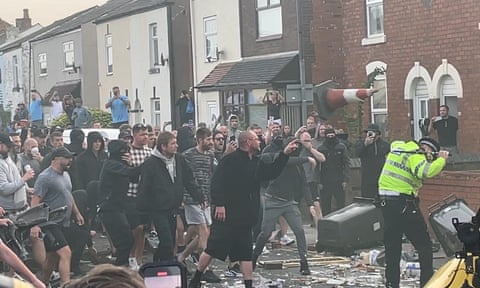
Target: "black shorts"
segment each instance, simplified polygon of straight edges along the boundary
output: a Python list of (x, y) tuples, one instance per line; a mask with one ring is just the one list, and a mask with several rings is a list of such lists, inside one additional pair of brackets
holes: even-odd
[(210, 229), (210, 234), (205, 252), (211, 256), (220, 260), (225, 261), (226, 257), (228, 256), (232, 262), (239, 261), (252, 261), (252, 227), (248, 226), (235, 226), (214, 220)]
[(68, 243), (65, 237), (64, 232), (64, 228), (63, 228), (58, 225), (52, 225), (41, 229), (44, 234), (44, 238), (43, 236), (45, 248), (47, 252), (53, 252), (57, 251), (66, 246), (68, 246)]
[(125, 213), (130, 227), (132, 230), (141, 225), (147, 225), (151, 223), (151, 219), (147, 213), (143, 213), (139, 211), (134, 206), (127, 208), (126, 213)]

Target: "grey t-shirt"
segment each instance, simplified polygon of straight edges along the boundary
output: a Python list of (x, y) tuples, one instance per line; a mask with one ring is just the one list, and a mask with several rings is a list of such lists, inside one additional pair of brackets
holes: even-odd
[(65, 227), (69, 227), (73, 203), (74, 200), (71, 192), (72, 190), (72, 186), (70, 178), (67, 172), (59, 173), (52, 169), (52, 167), (47, 167), (38, 177), (35, 183), (34, 190), (34, 194), (40, 197), (42, 202), (47, 204), (52, 210), (63, 206), (67, 206), (65, 217), (58, 219), (51, 219), (56, 223), (63, 225)]

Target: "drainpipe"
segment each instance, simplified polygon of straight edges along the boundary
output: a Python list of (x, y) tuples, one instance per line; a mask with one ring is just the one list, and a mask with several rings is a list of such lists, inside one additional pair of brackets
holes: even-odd
[(196, 88), (195, 88), (197, 81), (197, 73), (196, 69), (197, 65), (196, 60), (197, 59), (196, 55), (196, 48), (194, 24), (194, 14), (193, 1), (195, 0), (189, 0), (190, 12), (190, 29), (192, 48), (192, 63), (193, 81), (192, 92), (194, 97), (195, 109), (195, 128), (199, 122), (199, 111), (198, 92)]
[(303, 33), (302, 9), (300, 0), (296, 0), (296, 6), (297, 28), (298, 46), (299, 54), (298, 52), (299, 64), (300, 83), (301, 91), (300, 95), (301, 101), (301, 122), (306, 121), (307, 109), (307, 101), (305, 91), (305, 63), (303, 49)]

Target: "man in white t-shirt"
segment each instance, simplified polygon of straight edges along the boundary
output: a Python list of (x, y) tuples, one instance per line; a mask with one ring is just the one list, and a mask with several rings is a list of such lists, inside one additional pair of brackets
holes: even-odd
[(50, 101), (52, 105), (51, 114), (52, 121), (53, 120), (59, 117), (63, 112), (63, 104), (61, 100), (60, 99), (58, 91), (54, 91)]

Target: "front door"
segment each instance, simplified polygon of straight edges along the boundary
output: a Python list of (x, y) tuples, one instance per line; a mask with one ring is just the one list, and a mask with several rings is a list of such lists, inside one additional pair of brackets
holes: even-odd
[(428, 98), (428, 88), (426, 83), (423, 79), (419, 78), (416, 83), (415, 90), (415, 95), (413, 103), (414, 129), (414, 136), (416, 140), (420, 139), (423, 135), (420, 129), (419, 121), (424, 118), (429, 118)]

